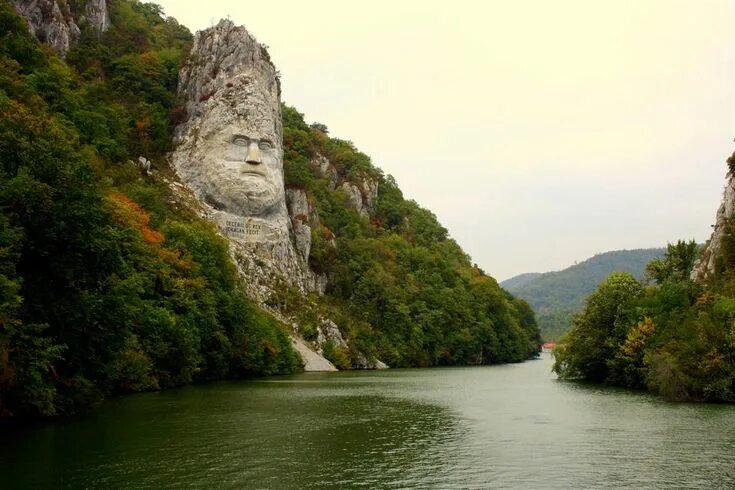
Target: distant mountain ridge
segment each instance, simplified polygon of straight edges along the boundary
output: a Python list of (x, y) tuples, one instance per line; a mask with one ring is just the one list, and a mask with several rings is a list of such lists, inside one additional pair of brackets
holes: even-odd
[(506, 280), (501, 282), (501, 286), (505, 289), (509, 291), (517, 289), (534, 280), (544, 273), (533, 272), (535, 273), (525, 273), (518, 275)]
[(527, 301), (535, 311), (543, 339), (548, 341), (557, 340), (570, 326), (572, 315), (583, 306), (585, 298), (595, 290), (600, 283), (612, 272), (628, 272), (640, 279), (644, 277), (646, 265), (652, 260), (663, 257), (665, 252), (664, 248), (621, 250), (598, 254), (582, 262), (559, 271), (540, 273), (527, 273), (515, 276), (500, 283), (502, 287), (514, 295)]

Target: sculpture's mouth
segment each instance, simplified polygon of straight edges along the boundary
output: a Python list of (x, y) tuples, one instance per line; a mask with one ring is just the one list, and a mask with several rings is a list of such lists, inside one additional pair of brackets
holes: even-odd
[(252, 175), (256, 176), (265, 177), (266, 175), (264, 171), (258, 167), (256, 167), (248, 165), (249, 166), (241, 166), (240, 171), (241, 175)]

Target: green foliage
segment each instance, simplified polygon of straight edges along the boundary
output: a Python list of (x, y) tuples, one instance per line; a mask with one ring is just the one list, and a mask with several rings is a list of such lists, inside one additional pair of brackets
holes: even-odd
[[(110, 161), (118, 161), (130, 155), (144, 155), (150, 158), (163, 154), (170, 149), (172, 124), (177, 112), (176, 87), (179, 67), (191, 43), (192, 35), (172, 18), (164, 19), (160, 16), (161, 9), (158, 5), (129, 0), (109, 4), (112, 26), (101, 36), (94, 30), (84, 31), (79, 42), (69, 52), (67, 61), (87, 83), (71, 82), (71, 88), (78, 88), (78, 112), (70, 114), (83, 138)], [(44, 90), (45, 94), (56, 93)]]
[(564, 345), (555, 352), (554, 370), (563, 378), (582, 378), (596, 382), (603, 382), (608, 376), (607, 360), (612, 357), (614, 346), (622, 342), (626, 334), (625, 325), (632, 302), (642, 294), (642, 285), (629, 273), (614, 273), (608, 277), (592, 295), (587, 299), (584, 312), (574, 317), (572, 328), (565, 339)]
[(157, 6), (130, 1), (112, 2), (114, 27), (99, 40), (89, 32), (70, 54), (68, 66), (29, 36), (26, 27), (6, 3), (0, 4), (1, 43), (0, 56), (0, 416), (50, 416), (80, 412), (109, 394), (171, 387), (198, 380), (294, 372), (299, 362), (281, 325), (246, 301), (226, 244), (211, 227), (177, 205), (167, 186), (141, 174), (132, 163), (123, 163), (143, 153), (154, 160), (168, 149), (172, 126), (168, 112), (174, 105), (177, 69), (191, 36), (171, 20), (161, 20)]
[[(533, 313), (527, 303), (517, 300), (500, 289), (496, 282), (474, 266), (432, 213), (404, 198), (394, 179), (385, 175), (349, 142), (329, 137), (321, 125), (308, 126), (296, 109), (284, 106), (284, 165), (287, 186), (304, 189), (319, 213), (319, 223), (312, 223), (312, 246), (310, 264), (314, 270), (327, 275), (329, 316), (339, 321), (352, 347), (373, 358), (377, 357), (392, 366), (415, 366), (517, 362), (538, 354), (540, 340)], [(361, 185), (365, 181), (378, 181), (378, 195), (369, 219), (358, 215), (351, 207), (340, 185), (345, 181)], [(329, 345), (323, 348), (327, 356), (338, 365), (349, 365), (349, 354)], [(326, 176), (313, 164), (321, 157), (326, 157), (335, 170)], [(314, 334), (307, 319), (306, 334)]]
[[(646, 268), (649, 275), (658, 283), (643, 289), (629, 278), (630, 288), (610, 288), (612, 276), (588, 299), (586, 308), (574, 321), (574, 326), (555, 351), (555, 371), (563, 378), (576, 378), (633, 388), (645, 388), (667, 399), (679, 401), (735, 401), (735, 282), (731, 273), (733, 264), (724, 246), (718, 258), (723, 268), (705, 285), (696, 284), (689, 279), (698, 246), (693, 242), (680, 242), (668, 246), (665, 258), (655, 260)], [(732, 231), (728, 230), (724, 242), (732, 238)]]
[(42, 52), (38, 48), (36, 40), (30, 36), (26, 22), (15, 13), (9, 5), (2, 5), (0, 8), (0, 53), (4, 58), (17, 61), (24, 70), (24, 73), (29, 73), (41, 67), (45, 64), (45, 58)]
[(339, 369), (349, 369), (351, 365), (351, 362), (348, 350), (346, 348), (336, 345), (333, 341), (329, 340), (323, 345), (323, 356), (327, 359)]
[(644, 279), (646, 264), (665, 255), (665, 249), (640, 249), (638, 250), (625, 250), (603, 253), (561, 271), (538, 274), (525, 274), (503, 281), (501, 285), (513, 294), (528, 301), (536, 313), (540, 330), (545, 341), (558, 341), (571, 328), (573, 315), (582, 309), (585, 300), (612, 272), (628, 272), (638, 279)]
[(571, 328), (575, 314), (573, 310), (560, 308), (547, 308), (542, 311), (537, 313), (536, 317), (542, 337), (546, 341), (555, 342), (562, 338), (567, 331)]
[(675, 244), (668, 244), (666, 255), (663, 259), (655, 259), (646, 266), (646, 274), (658, 283), (663, 284), (666, 280), (681, 281), (687, 279), (694, 265), (698, 251), (698, 245), (693, 241), (687, 242), (679, 241)]

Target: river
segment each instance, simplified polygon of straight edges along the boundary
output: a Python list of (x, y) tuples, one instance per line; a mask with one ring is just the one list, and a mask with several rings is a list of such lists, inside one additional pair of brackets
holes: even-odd
[(735, 405), (670, 404), (649, 395), (558, 381), (550, 372), (551, 360), (546, 353), (540, 360), (505, 366), (417, 369), (309, 374), (195, 386), (165, 392), (134, 395), (108, 401), (91, 414), (76, 420), (52, 423), (0, 435), (0, 488), (441, 488), (735, 488)]

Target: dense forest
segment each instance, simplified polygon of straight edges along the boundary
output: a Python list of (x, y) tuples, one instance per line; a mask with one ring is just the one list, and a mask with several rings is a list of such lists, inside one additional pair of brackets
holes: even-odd
[[(184, 115), (177, 99), (178, 70), (191, 45), (192, 34), (172, 18), (164, 18), (159, 6), (130, 0), (109, 1), (112, 26), (103, 33), (85, 29), (64, 60), (29, 34), (25, 23), (5, 0), (0, 1), (0, 417), (67, 415), (85, 410), (111, 394), (168, 388), (195, 381), (295, 372), (301, 366), (289, 340), (290, 330), (248, 300), (225, 241), (214, 226), (200, 219), (167, 185), (176, 178), (166, 165), (174, 128)], [(324, 313), (337, 322), (350, 342), (350, 349), (327, 345), (324, 354), (341, 367), (350, 367), (357, 352), (400, 366), (518, 362), (537, 354), (540, 338), (530, 306), (502, 290), (493, 279), (477, 269), (431, 213), (403, 197), (395, 182), (348, 142), (329, 137), (324, 125), (308, 125), (295, 109), (283, 107), (286, 185), (307, 190), (323, 225), (314, 231), (310, 266), (330, 279), (326, 296), (302, 298), (285, 288), (270, 304), (298, 317), (304, 338), (316, 336), (316, 318)], [(316, 155), (327, 156), (343, 179), (375, 178), (380, 184), (375, 213), (368, 218), (348, 207), (346, 196), (314, 173), (311, 161)], [(153, 162), (153, 173), (136, 165), (139, 155)], [(85, 2), (69, 2), (72, 15)]]
[[(313, 269), (327, 275), (329, 280), (326, 298), (330, 314), (346, 332), (352, 346), (359, 351), (382, 360), (393, 366), (416, 366), (516, 362), (537, 355), (540, 338), (532, 310), (526, 302), (515, 298), (500, 288), (496, 281), (471, 263), (469, 258), (430, 212), (404, 197), (392, 177), (386, 176), (349, 142), (329, 137), (323, 124), (306, 125), (301, 114), (292, 108), (283, 107), (286, 185), (303, 189), (316, 204), (322, 226), (313, 232), (311, 263)], [(375, 209), (370, 216), (361, 216), (348, 204), (346, 194), (333, 184), (333, 179), (356, 181), (367, 179), (380, 183)], [(337, 174), (332, 179), (318, 176), (313, 163), (316, 156), (326, 157), (335, 167)], [(331, 358), (338, 365), (345, 366), (356, 351)]]
[(583, 307), (585, 299), (613, 272), (628, 272), (639, 280), (644, 279), (646, 266), (650, 261), (663, 257), (666, 249), (651, 249), (621, 250), (598, 254), (591, 258), (562, 270), (540, 274), (533, 273), (520, 275), (502, 282), (501, 286), (514, 295), (527, 301), (533, 309), (544, 341), (558, 341), (571, 327), (573, 315)]
[(610, 275), (587, 300), (583, 311), (574, 317), (573, 327), (554, 352), (555, 360), (554, 370), (563, 378), (575, 379), (639, 389), (646, 389), (672, 400), (735, 402), (735, 227), (728, 225), (716, 273), (705, 285), (692, 281), (690, 275), (698, 253), (698, 245), (693, 242), (680, 242), (669, 245), (665, 257), (653, 261), (646, 267), (647, 276), (654, 284), (639, 281), (629, 273), (617, 273)]
[(170, 148), (171, 130), (177, 114), (175, 95), (178, 67), (193, 37), (173, 20), (163, 20), (156, 5), (111, 1), (113, 25), (99, 40), (97, 32), (83, 32), (79, 44), (69, 53), (68, 64), (29, 35), (27, 25), (6, 2), (0, 2), (0, 395), (0, 413), (5, 416), (71, 414), (87, 408), (108, 394), (173, 387), (196, 380), (292, 372), (300, 366), (286, 333), (276, 321), (245, 299), (226, 243), (214, 228), (177, 203), (161, 180), (147, 177), (129, 159), (142, 155), (159, 162)]

